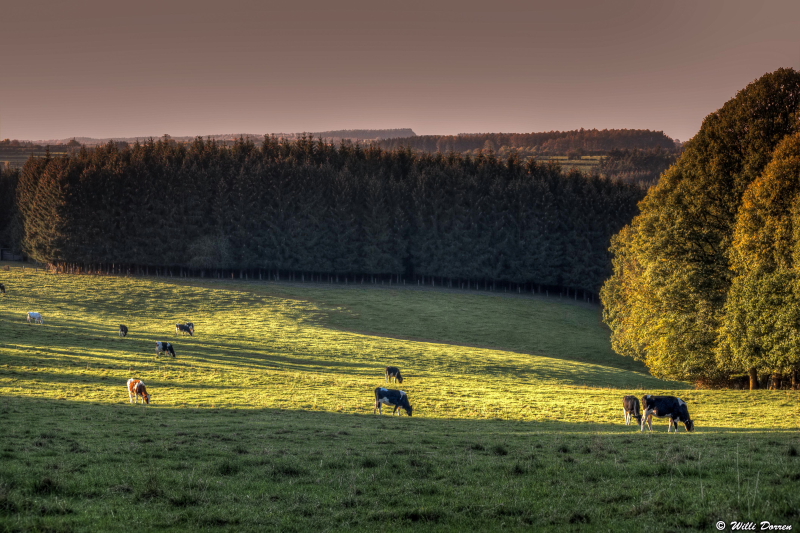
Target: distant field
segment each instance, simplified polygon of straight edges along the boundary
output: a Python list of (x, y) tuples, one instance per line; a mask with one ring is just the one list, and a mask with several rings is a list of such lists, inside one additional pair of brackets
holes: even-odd
[[(7, 162), (10, 167), (15, 168), (21, 168), (27, 162), (31, 155), (38, 157), (46, 157), (46, 151), (22, 152), (7, 152), (0, 149), (0, 165), (3, 165)], [(50, 155), (54, 157), (58, 155), (62, 155), (67, 152), (61, 152), (51, 151)]]
[(537, 156), (536, 161), (554, 161), (559, 163), (565, 171), (576, 169), (584, 173), (589, 174), (596, 173), (597, 170), (600, 163), (606, 156), (583, 156), (577, 159), (571, 159), (566, 156)]
[[(577, 158), (571, 158), (565, 155), (559, 156), (534, 154), (524, 149), (515, 151), (523, 161), (535, 160), (541, 163), (552, 161), (557, 162), (565, 172), (573, 169), (577, 169), (585, 174), (592, 174), (596, 173), (600, 162), (608, 156), (603, 155), (589, 156), (581, 156)], [(512, 153), (502, 148), (497, 154), (498, 159), (504, 160)], [(470, 156), (474, 157), (478, 154), (470, 152)]]
[[(0, 530), (98, 531), (127, 529), (136, 520), (146, 529), (210, 528), (235, 531), (373, 530), (385, 527), (450, 531), (508, 529), (654, 531), (711, 528), (716, 520), (768, 520), (800, 526), (800, 403), (797, 391), (707, 391), (654, 379), (637, 363), (612, 353), (598, 307), (564, 300), (481, 292), (424, 290), (412, 288), (55, 275), (14, 264), (0, 275), (9, 292), (0, 298), (0, 425), (4, 431), (0, 452)], [(693, 434), (666, 435), (666, 422), (656, 421), (656, 434), (642, 434), (622, 423), (621, 396), (646, 392), (676, 393), (688, 402), (698, 430)], [(415, 417), (393, 418), (372, 415), (372, 389), (384, 384), (383, 367), (389, 363), (402, 367)], [(129, 377), (143, 378), (154, 398), (151, 407), (129, 405), (124, 383)], [(178, 358), (155, 358), (156, 340), (173, 342)], [(175, 322), (194, 321), (196, 336), (176, 336)], [(45, 325), (28, 325), (26, 311), (42, 311)], [(119, 323), (131, 328), (127, 339), (117, 336)]]

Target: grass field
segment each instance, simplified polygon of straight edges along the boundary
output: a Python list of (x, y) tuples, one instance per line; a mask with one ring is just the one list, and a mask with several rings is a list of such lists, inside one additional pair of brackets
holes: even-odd
[[(54, 275), (13, 264), (0, 277), (9, 290), (0, 300), (0, 530), (97, 531), (125, 530), (136, 520), (147, 530), (225, 529), (233, 531), (424, 529), (448, 531), (505, 529), (655, 531), (714, 529), (716, 520), (768, 521), (800, 527), (800, 404), (797, 391), (696, 391), (685, 384), (655, 380), (638, 363), (613, 354), (597, 307), (554, 298), (410, 288)], [(646, 392), (678, 394), (689, 403), (698, 431), (667, 436), (665, 422), (657, 421), (655, 434), (642, 434), (622, 423), (621, 396)], [(415, 416), (396, 418), (372, 415), (372, 389), (384, 384), (383, 366), (401, 366)], [(143, 378), (153, 396), (152, 406), (129, 405), (125, 382), (130, 377)], [(155, 358), (156, 340), (172, 341), (178, 358)], [(175, 322), (193, 321), (196, 336), (176, 336)], [(28, 325), (26, 311), (42, 311), (45, 325)], [(131, 328), (127, 339), (116, 335), (119, 323)]]
[[(22, 168), (29, 158), (33, 155), (36, 157), (42, 158), (46, 156), (47, 152), (43, 150), (41, 151), (29, 151), (25, 152), (11, 151), (7, 151), (0, 149), (0, 168), (7, 163), (11, 168)], [(66, 152), (50, 151), (50, 157), (55, 157), (68, 153)]]

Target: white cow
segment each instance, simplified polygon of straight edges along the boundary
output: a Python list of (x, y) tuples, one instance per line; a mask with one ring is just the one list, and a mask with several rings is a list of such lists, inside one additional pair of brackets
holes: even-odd
[(42, 314), (38, 312), (28, 312), (27, 315), (27, 320), (29, 324), (33, 321), (37, 324), (43, 324), (44, 320)]

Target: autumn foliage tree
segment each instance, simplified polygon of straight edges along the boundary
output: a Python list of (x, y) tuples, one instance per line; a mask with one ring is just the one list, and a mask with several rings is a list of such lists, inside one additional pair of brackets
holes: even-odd
[[(767, 323), (750, 332), (750, 341), (739, 339), (743, 317), (774, 308), (780, 302), (790, 303), (792, 291), (778, 290), (778, 278), (770, 282), (755, 272), (766, 272), (762, 266), (751, 266), (751, 255), (757, 251), (763, 256), (756, 264), (763, 265), (786, 253), (784, 244), (778, 246), (771, 231), (776, 228), (784, 232), (787, 207), (779, 201), (767, 202), (772, 207), (754, 210), (751, 205), (760, 194), (763, 201), (776, 191), (778, 167), (766, 169), (771, 160), (791, 160), (797, 144), (784, 140), (800, 130), (800, 72), (782, 68), (753, 82), (717, 111), (706, 118), (698, 134), (685, 146), (685, 151), (640, 204), (640, 214), (612, 240), (614, 272), (601, 291), (605, 319), (612, 330), (612, 344), (618, 352), (644, 361), (655, 376), (719, 384), (742, 370), (755, 374), (769, 367), (770, 358), (778, 358), (777, 345), (789, 346), (775, 337), (765, 345)], [(759, 192), (750, 190), (760, 178), (772, 182)], [(783, 213), (765, 227), (757, 218), (769, 219), (773, 211)], [(787, 182), (797, 182), (799, 176), (788, 171), (782, 174)], [(792, 318), (783, 316), (774, 326), (788, 327)], [(759, 286), (747, 285), (746, 278)]]
[(751, 377), (751, 387), (755, 387), (758, 373), (771, 372), (777, 382), (784, 375), (790, 375), (793, 387), (797, 385), (800, 362), (800, 258), (800, 132), (787, 137), (779, 146), (764, 173), (752, 183), (745, 193), (736, 223), (730, 264), (735, 274), (725, 307), (718, 351), (720, 365), (733, 371), (747, 371)]

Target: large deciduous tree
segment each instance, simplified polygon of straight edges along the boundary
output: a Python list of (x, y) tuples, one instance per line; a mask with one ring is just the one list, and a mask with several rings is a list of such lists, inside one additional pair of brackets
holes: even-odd
[(757, 387), (757, 373), (771, 372), (778, 376), (790, 372), (796, 383), (796, 373), (800, 366), (800, 275), (800, 202), (800, 133), (787, 137), (776, 150), (774, 158), (761, 176), (752, 183), (745, 193), (736, 223), (730, 264), (737, 275), (733, 280), (725, 310), (718, 350), (718, 358), (722, 367), (732, 372), (747, 371), (751, 377), (751, 388)]
[(735, 272), (731, 262), (736, 222), (745, 192), (753, 181), (760, 176), (771, 159), (776, 146), (788, 135), (800, 130), (800, 73), (790, 69), (780, 69), (757, 80), (741, 91), (720, 109), (706, 118), (699, 132), (687, 145), (684, 153), (640, 204), (640, 213), (612, 242), (614, 274), (600, 292), (605, 306), (604, 316), (612, 331), (612, 343), (618, 352), (644, 361), (654, 375), (665, 378), (713, 382), (730, 375), (732, 366), (718, 364), (719, 336)]

